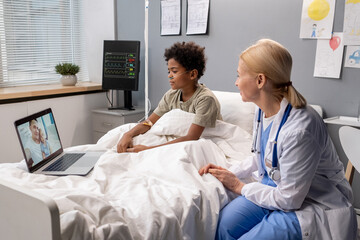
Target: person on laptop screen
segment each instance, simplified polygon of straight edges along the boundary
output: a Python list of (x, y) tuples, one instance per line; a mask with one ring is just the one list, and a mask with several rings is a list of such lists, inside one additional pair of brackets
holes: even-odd
[(64, 153), (51, 108), (48, 108), (15, 121), (14, 123), (23, 153), (30, 173), (36, 173), (60, 176), (75, 175), (85, 176), (91, 171), (100, 157), (105, 152), (93, 151), (85, 152), (73, 151), (68, 153)]
[(43, 159), (43, 157), (40, 145), (41, 141), (40, 140), (40, 133), (37, 120), (35, 119), (34, 119), (29, 122), (29, 127), (31, 135), (30, 140), (29, 138), (25, 145), (25, 152), (27, 152), (30, 156), (29, 155), (28, 159), (32, 158), (32, 163), (30, 167), (37, 164), (39, 162)]
[(52, 152), (52, 150), (48, 140), (45, 137), (42, 129), (39, 129), (40, 145), (41, 150), (42, 154), (42, 158), (44, 159), (49, 156)]

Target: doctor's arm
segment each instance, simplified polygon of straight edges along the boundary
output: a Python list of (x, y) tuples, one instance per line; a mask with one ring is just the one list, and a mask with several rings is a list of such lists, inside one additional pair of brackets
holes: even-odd
[(255, 171), (257, 168), (255, 157), (256, 156), (252, 155), (245, 159), (241, 161), (241, 162), (230, 167), (228, 170), (219, 166), (210, 163), (198, 170), (198, 172), (201, 176), (208, 173), (212, 175), (218, 179), (226, 188), (235, 193), (239, 195), (241, 194), (242, 189), (246, 184), (240, 179), (245, 179), (250, 177), (253, 171)]
[(202, 168), (198, 171), (201, 176), (204, 174), (209, 173), (218, 179), (226, 188), (235, 193), (239, 195), (240, 195), (242, 189), (245, 184), (238, 179), (235, 174), (228, 170), (219, 166), (212, 164), (208, 164)]
[(241, 192), (246, 198), (262, 207), (273, 210), (294, 210), (299, 209), (308, 193), (318, 165), (320, 160), (321, 148), (318, 143), (314, 138), (312, 134), (306, 131), (294, 131), (283, 137), (281, 149), (283, 149), (279, 158), (281, 180), (277, 183), (277, 187), (273, 187), (259, 183), (250, 183), (243, 187)]

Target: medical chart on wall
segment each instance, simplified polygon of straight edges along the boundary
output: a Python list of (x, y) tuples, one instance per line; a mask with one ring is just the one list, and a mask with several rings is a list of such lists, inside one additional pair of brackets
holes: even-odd
[(344, 66), (347, 67), (356, 68), (360, 68), (360, 46), (347, 46), (346, 49), (345, 62)]
[(335, 7), (335, 0), (303, 0), (302, 14), (301, 21), (300, 34), (300, 38), (311, 39), (330, 39), (331, 37), (333, 26)]
[(340, 75), (342, 62), (344, 45), (343, 44), (343, 33), (333, 33), (332, 39), (325, 39), (317, 40), (316, 57), (315, 61), (314, 76), (315, 77), (340, 78)]
[(344, 45), (360, 45), (360, 0), (344, 0), (345, 2), (344, 23), (343, 29), (344, 35)]
[(179, 0), (161, 0), (161, 35), (178, 35), (180, 34), (181, 24), (181, 1)]
[(209, 0), (188, 0), (187, 3), (187, 30), (186, 34), (188, 35), (195, 34), (206, 34), (207, 30), (208, 21), (209, 9)]

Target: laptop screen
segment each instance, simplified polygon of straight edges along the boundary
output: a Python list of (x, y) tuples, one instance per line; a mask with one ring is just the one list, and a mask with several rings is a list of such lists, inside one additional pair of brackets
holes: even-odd
[(53, 114), (50, 108), (31, 115), (15, 122), (15, 125), (20, 142), (29, 171), (32, 172), (36, 170), (58, 155), (63, 151), (62, 147), (56, 126)]

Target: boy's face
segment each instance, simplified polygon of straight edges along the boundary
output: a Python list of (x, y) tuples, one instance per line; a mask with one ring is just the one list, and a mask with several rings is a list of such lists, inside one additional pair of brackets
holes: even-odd
[(45, 142), (44, 135), (42, 131), (39, 131), (40, 141), (44, 143)]
[(175, 60), (172, 58), (168, 60), (168, 72), (169, 82), (172, 89), (183, 89), (190, 86), (194, 85), (194, 81), (192, 80), (190, 76), (190, 72), (186, 71), (185, 67), (184, 67)]

